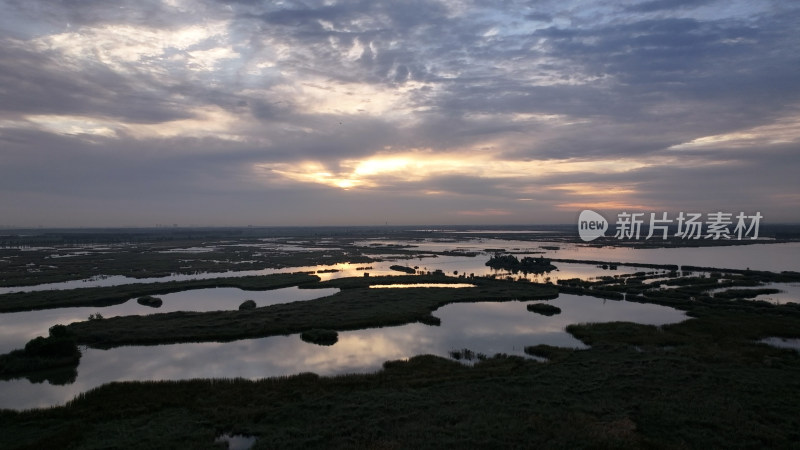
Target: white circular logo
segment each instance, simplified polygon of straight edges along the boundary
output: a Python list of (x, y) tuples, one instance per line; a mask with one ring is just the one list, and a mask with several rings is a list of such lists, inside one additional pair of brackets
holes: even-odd
[(591, 241), (605, 235), (608, 228), (608, 221), (603, 216), (596, 212), (591, 210), (585, 210), (580, 213), (578, 221), (578, 230), (581, 239), (587, 242)]

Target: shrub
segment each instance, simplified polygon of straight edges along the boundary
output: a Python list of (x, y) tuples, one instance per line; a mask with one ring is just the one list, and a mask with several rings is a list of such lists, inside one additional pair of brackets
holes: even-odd
[(515, 256), (510, 254), (504, 255), (497, 253), (485, 263), (486, 265), (494, 269), (502, 269), (510, 271), (515, 274), (519, 272), (528, 273), (542, 273), (551, 271), (556, 269), (549, 259), (542, 257), (525, 257), (519, 261)]
[(320, 345), (334, 345), (338, 340), (338, 334), (335, 330), (319, 329), (312, 329), (301, 333), (301, 339), (304, 341)]
[(80, 352), (77, 345), (75, 337), (70, 334), (65, 326), (61, 325), (51, 326), (50, 336), (46, 338), (40, 336), (26, 343), (24, 350), (25, 356), (52, 357), (62, 357), (79, 356)]
[(66, 326), (61, 324), (58, 324), (50, 327), (49, 332), (50, 337), (55, 338), (67, 338), (73, 335)]
[(147, 295), (149, 296), (138, 297), (137, 302), (142, 305), (151, 307), (156, 308), (162, 306), (163, 302), (160, 298), (155, 297)]
[(428, 315), (423, 317), (419, 319), (419, 322), (430, 326), (440, 326), (441, 324), (441, 319), (432, 315)]
[(475, 360), (484, 361), (488, 359), (486, 355), (482, 353), (477, 353), (467, 348), (459, 350), (454, 350), (449, 352), (450, 357), (458, 361), (462, 360), (470, 361)]
[(524, 352), (529, 355), (547, 359), (552, 359), (558, 352), (563, 350), (557, 348), (552, 346), (543, 344), (532, 346), (527, 346), (524, 348)]
[(254, 300), (250, 299), (248, 299), (241, 304), (238, 309), (241, 310), (251, 310), (256, 309), (257, 305)]

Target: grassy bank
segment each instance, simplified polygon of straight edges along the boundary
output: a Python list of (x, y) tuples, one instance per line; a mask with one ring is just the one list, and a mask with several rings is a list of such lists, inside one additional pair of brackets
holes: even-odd
[(267, 290), (313, 283), (319, 280), (317, 276), (305, 273), (288, 273), (257, 276), (219, 278), (151, 283), (138, 283), (115, 286), (12, 293), (0, 295), (0, 312), (14, 312), (67, 307), (90, 306), (109, 306), (123, 303), (132, 298), (165, 294), (187, 290), (222, 287), (232, 287), (247, 290)]
[(67, 327), (77, 338), (79, 343), (102, 348), (136, 344), (146, 345), (183, 342), (222, 341), (296, 333), (313, 329), (346, 330), (405, 324), (413, 322), (430, 322), (431, 312), (444, 305), (456, 302), (547, 299), (557, 297), (556, 287), (482, 279), (475, 281), (476, 287), (456, 289), (440, 288), (368, 289), (369, 284), (382, 283), (406, 283), (458, 281), (439, 276), (394, 276), (396, 277), (348, 278), (308, 285), (315, 287), (338, 287), (342, 289), (339, 293), (319, 299), (272, 305), (251, 310), (200, 312), (176, 312), (143, 316), (125, 316), (73, 323)]

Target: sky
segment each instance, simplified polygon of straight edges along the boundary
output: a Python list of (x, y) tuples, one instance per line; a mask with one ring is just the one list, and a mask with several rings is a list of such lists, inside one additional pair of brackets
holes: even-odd
[(0, 227), (188, 226), (574, 223), (583, 208), (614, 216), (619, 212), (761, 212), (764, 224), (800, 221), (800, 2), (781, 0), (638, 0), (424, 1), (84, 0), (0, 0)]

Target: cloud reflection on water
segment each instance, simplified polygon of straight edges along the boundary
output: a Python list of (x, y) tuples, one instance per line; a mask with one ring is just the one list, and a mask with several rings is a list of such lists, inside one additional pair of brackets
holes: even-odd
[(489, 355), (500, 353), (524, 355), (523, 348), (528, 345), (545, 344), (568, 347), (585, 348), (582, 343), (564, 331), (566, 326), (573, 323), (622, 320), (648, 324), (674, 323), (686, 319), (683, 312), (662, 306), (621, 301), (606, 301), (592, 297), (563, 294), (548, 303), (561, 307), (562, 313), (549, 318), (527, 311), (527, 302), (486, 302), (449, 304), (435, 311), (434, 315), (441, 319), (441, 326), (429, 326), (416, 323), (401, 326), (339, 332), (339, 342), (332, 346), (320, 346), (304, 342), (296, 335), (271, 337), (222, 343), (197, 343), (151, 346), (122, 347), (109, 350), (86, 349), (78, 370), (78, 378), (74, 384), (63, 386), (35, 384), (22, 380), (0, 382), (0, 407), (17, 409), (65, 403), (76, 394), (112, 381), (243, 377), (252, 379), (309, 372), (325, 375), (372, 372), (379, 369), (384, 361), (408, 358), (420, 354), (432, 354), (447, 357), (449, 351), (465, 348)]

